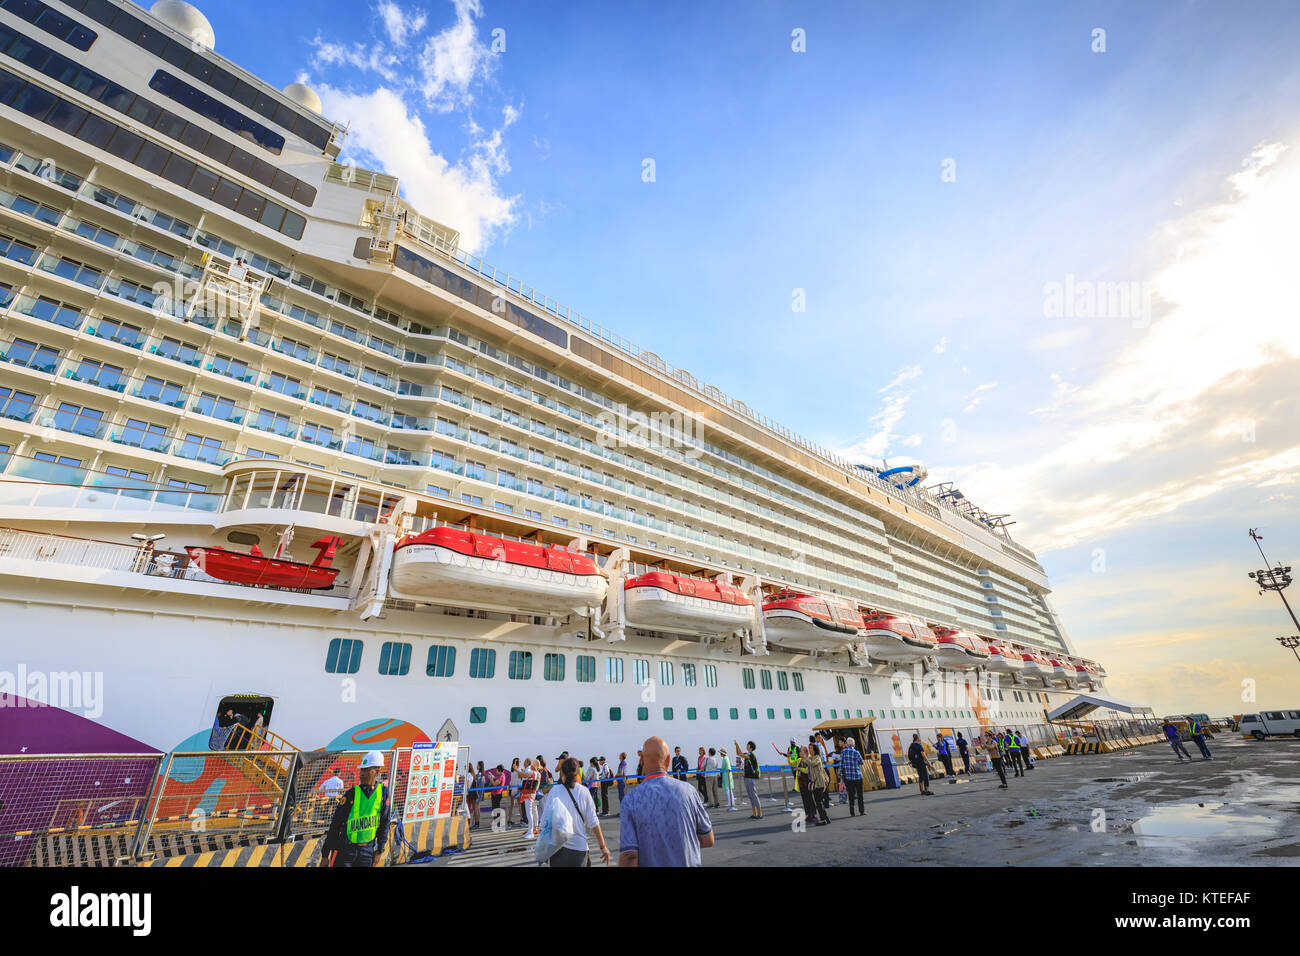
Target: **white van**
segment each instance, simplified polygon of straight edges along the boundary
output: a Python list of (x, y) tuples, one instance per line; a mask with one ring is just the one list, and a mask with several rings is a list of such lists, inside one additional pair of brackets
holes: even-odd
[(1289, 735), (1300, 737), (1300, 710), (1289, 710), (1285, 711), (1270, 711), (1243, 715), (1240, 724), (1240, 732), (1244, 736), (1262, 740), (1269, 736), (1278, 736)]

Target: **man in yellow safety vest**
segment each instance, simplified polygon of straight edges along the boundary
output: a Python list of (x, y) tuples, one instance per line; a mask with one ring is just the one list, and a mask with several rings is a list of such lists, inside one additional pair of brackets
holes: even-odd
[(333, 853), (333, 866), (352, 867), (374, 867), (382, 860), (388, 837), (390, 810), (383, 785), (377, 781), (384, 764), (384, 754), (380, 751), (370, 751), (362, 758), (359, 773), (360, 783), (349, 790), (336, 808), (322, 848), (326, 859)]

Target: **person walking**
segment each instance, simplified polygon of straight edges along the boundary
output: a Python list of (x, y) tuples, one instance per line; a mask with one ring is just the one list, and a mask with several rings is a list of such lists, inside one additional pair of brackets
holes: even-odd
[(607, 866), (611, 858), (589, 789), (581, 785), (579, 763), (575, 758), (565, 758), (558, 768), (560, 779), (559, 784), (548, 799), (542, 829), (548, 831), (561, 807), (571, 812), (576, 829), (546, 861), (551, 867), (590, 867), (588, 830), (594, 834), (600, 848), (602, 861)]
[(584, 773), (584, 782), (589, 791), (598, 813), (600, 813), (602, 809), (599, 798), (599, 775), (598, 758), (591, 757)]
[(1020, 752), (1020, 758), (1024, 766), (1024, 770), (1028, 771), (1034, 768), (1029, 746), (1028, 735), (1023, 731), (1017, 731), (1015, 734), (1015, 742)]
[(1004, 758), (1007, 759), (1014, 772), (1014, 776), (1019, 777), (1023, 777), (1023, 770), (1021, 767), (1018, 748), (1015, 747), (1013, 733), (1008, 729), (1000, 738), (1001, 745), (1004, 753)]
[(743, 777), (751, 809), (751, 819), (762, 819), (763, 813), (757, 790), (757, 782), (760, 778), (760, 767), (756, 752), (756, 746), (753, 741), (749, 741), (744, 759)]
[(715, 837), (711, 820), (697, 792), (689, 784), (668, 778), (669, 761), (667, 745), (660, 737), (650, 737), (642, 746), (648, 776), (629, 795), (620, 812), (619, 867), (673, 867), (701, 865), (701, 850), (714, 845)]
[[(681, 753), (681, 748), (676, 746), (671, 768), (674, 776), (681, 782), (685, 782), (688, 769), (688, 761)], [(645, 773), (653, 772), (649, 765), (647, 757), (643, 752), (642, 760), (645, 765)]]
[(520, 771), (519, 777), (520, 787), (521, 821), (524, 828), (523, 839), (534, 839), (540, 828), (540, 820), (536, 815), (536, 808), (535, 799), (537, 795), (538, 779), (538, 771), (534, 767), (532, 760), (526, 758)]
[(859, 814), (866, 816), (863, 801), (863, 778), (862, 769), (863, 759), (861, 754), (855, 747), (854, 740), (850, 738), (845, 743), (839, 754), (839, 773), (845, 785), (850, 816), (854, 816), (854, 803), (856, 799)]
[(513, 826), (513, 814), (519, 791), (520, 760), (517, 756), (512, 761), (510, 768), (505, 774), (507, 808), (505, 820), (507, 830)]
[(1193, 741), (1197, 746), (1205, 760), (1212, 759), (1210, 751), (1205, 741), (1205, 729), (1196, 717), (1189, 717), (1189, 723)]
[(738, 809), (735, 804), (734, 782), (732, 778), (733, 768), (726, 748), (720, 748), (720, 763), (719, 786), (725, 797), (728, 812), (734, 812)]
[(627, 756), (626, 752), (621, 752), (617, 772), (617, 788), (620, 805), (621, 806), (625, 795), (627, 770), (628, 766)]
[(810, 777), (809, 748), (796, 747), (793, 768), (796, 781), (796, 789), (800, 796), (804, 814), (804, 819), (812, 826), (820, 825), (818, 818), (817, 808)]
[(500, 764), (486, 772), (486, 784), (491, 802), (492, 816), (492, 829), (497, 829), (501, 803), (506, 791), (504, 786), (506, 778), (504, 766)]
[(719, 792), (720, 788), (719, 770), (721, 765), (715, 748), (710, 747), (705, 762), (705, 777), (707, 794), (705, 800), (708, 807), (716, 809), (721, 807)]
[(939, 732), (936, 737), (936, 750), (945, 769), (949, 784), (954, 784), (957, 782), (951, 758), (950, 750), (950, 746), (947, 739), (943, 733)]
[(970, 771), (969, 746), (967, 741), (963, 736), (962, 732), (958, 731), (956, 743), (963, 764), (965, 772), (969, 778)]
[(599, 773), (601, 797), (602, 815), (609, 816), (611, 811), (609, 793), (613, 781), (613, 772), (607, 763), (606, 758), (602, 756), (599, 760)]
[(1169, 721), (1165, 721), (1162, 727), (1162, 729), (1173, 750), (1179, 762), (1183, 762), (1184, 756), (1190, 761), (1192, 759), (1190, 754), (1186, 749), (1181, 740), (1181, 736), (1177, 727)]
[(377, 778), (384, 765), (384, 754), (380, 751), (372, 751), (365, 754), (360, 764), (359, 782), (346, 792), (343, 798), (335, 808), (322, 848), (322, 854), (333, 854), (332, 867), (373, 867), (380, 864), (387, 844), (390, 822), (390, 809), (383, 786)]
[(695, 778), (696, 786), (701, 798), (702, 802), (708, 803), (706, 768), (707, 761), (706, 752), (704, 747), (700, 747), (698, 754)]
[(483, 798), (485, 785), (484, 776), (484, 763), (480, 760), (476, 766), (471, 768), (471, 772), (467, 779), (467, 790), (466, 797), (470, 810), (470, 830), (477, 829), (481, 826), (480, 813), (480, 805)]
[(1000, 789), (1009, 789), (1003, 763), (1001, 745), (994, 734), (987, 732), (979, 738), (982, 742), (990, 759), (993, 768), (1000, 778)]
[(929, 786), (929, 771), (925, 757), (924, 748), (920, 741), (920, 733), (914, 733), (912, 741), (908, 751), (908, 759), (911, 766), (917, 771), (920, 794), (925, 795), (934, 795)]
[(825, 767), (822, 755), (818, 746), (810, 745), (808, 749), (808, 774), (814, 805), (818, 813), (821, 825), (827, 825), (831, 822), (828, 814), (830, 777)]

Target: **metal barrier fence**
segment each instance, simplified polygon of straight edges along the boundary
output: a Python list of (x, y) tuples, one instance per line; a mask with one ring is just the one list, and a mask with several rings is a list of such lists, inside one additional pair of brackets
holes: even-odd
[(40, 755), (0, 755), (0, 866), (107, 865), (129, 859), (162, 760), (163, 754), (44, 754)]

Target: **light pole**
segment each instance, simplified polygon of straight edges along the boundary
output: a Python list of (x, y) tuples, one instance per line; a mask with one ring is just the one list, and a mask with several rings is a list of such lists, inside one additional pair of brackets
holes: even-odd
[[(1256, 544), (1265, 563), (1265, 568), (1249, 573), (1249, 577), (1253, 579), (1260, 589), (1260, 594), (1272, 590), (1278, 594), (1297, 629), (1300, 630), (1300, 623), (1285, 596), (1284, 591), (1292, 582), (1291, 568), (1279, 565), (1270, 568), (1268, 560), (1262, 549), (1261, 538), (1256, 529), (1249, 529), (1249, 534)], [(1276, 639), (1285, 647), (1293, 650), (1299, 662), (1300, 660), (1300, 637), (1281, 637)]]
[(1300, 661), (1300, 636), (1289, 636), (1287, 637), (1280, 637), (1276, 639), (1285, 647), (1291, 649), (1296, 656), (1298, 661)]

